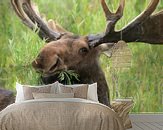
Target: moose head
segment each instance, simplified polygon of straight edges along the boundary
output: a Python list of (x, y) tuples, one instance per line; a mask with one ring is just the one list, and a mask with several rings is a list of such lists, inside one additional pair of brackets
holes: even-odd
[(10, 0), (16, 13), (25, 25), (31, 29), (37, 31), (41, 39), (45, 39), (47, 43), (41, 50), (36, 59), (32, 63), (32, 64), (36, 71), (47, 77), (53, 76), (55, 72), (59, 70), (70, 69), (75, 70), (80, 76), (80, 83), (88, 83), (97, 82), (98, 86), (98, 97), (100, 102), (107, 105), (110, 105), (109, 98), (109, 91), (104, 74), (99, 64), (99, 56), (101, 52), (110, 48), (114, 46), (118, 41), (122, 40), (129, 43), (132, 42), (142, 42), (150, 44), (163, 44), (163, 11), (155, 14), (152, 14), (155, 10), (160, 0), (152, 0), (147, 8), (137, 17), (130, 23), (126, 26), (120, 30), (116, 31), (115, 28), (116, 23), (120, 20), (123, 15), (124, 8), (125, 4), (125, 0), (121, 0), (118, 8), (116, 12), (112, 13), (106, 4), (105, 0), (101, 0), (101, 4), (106, 18), (107, 24), (106, 29), (104, 33), (94, 34), (90, 34), (86, 36), (79, 36), (67, 31), (54, 21), (52, 20), (47, 21), (43, 18), (42, 18), (35, 5), (29, 0)]

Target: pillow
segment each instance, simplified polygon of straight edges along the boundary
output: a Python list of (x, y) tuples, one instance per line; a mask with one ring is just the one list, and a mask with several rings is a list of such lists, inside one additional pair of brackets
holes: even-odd
[(88, 88), (87, 99), (90, 100), (97, 102), (100, 102), (98, 100), (97, 87), (97, 83), (92, 83), (94, 84), (90, 84)]
[(17, 93), (16, 96), (16, 101), (15, 101), (16, 103), (21, 102), (25, 100), (35, 99), (34, 98), (32, 94), (33, 92), (44, 93), (58, 93), (58, 82), (55, 82), (55, 83), (47, 85), (38, 86), (22, 85), (18, 83), (16, 83), (16, 89)]
[(74, 93), (74, 98), (80, 98), (87, 99), (88, 85), (86, 84), (76, 87), (74, 87), (74, 88), (69, 86), (68, 88), (66, 85), (59, 85), (59, 93)]
[(16, 102), (20, 102), (24, 101), (24, 96), (23, 89), (22, 85), (16, 82), (16, 89), (17, 95), (16, 93), (16, 98), (15, 102), (18, 103)]
[(34, 99), (33, 95), (32, 94), (33, 92), (44, 93), (50, 93), (51, 87), (50, 85), (48, 86), (34, 87), (27, 86), (23, 86), (24, 100), (27, 100)]
[[(98, 100), (97, 87), (97, 83), (92, 83), (94, 84), (90, 84), (88, 87), (87, 95), (87, 99), (90, 100), (97, 102), (100, 102)], [(77, 84), (73, 85), (64, 85), (65, 87), (75, 88), (83, 86), (85, 84)], [(59, 83), (59, 86), (64, 86), (62, 85), (64, 84)]]
[(34, 100), (35, 99), (48, 98), (74, 98), (74, 93), (62, 93), (58, 94), (44, 93), (33, 93)]

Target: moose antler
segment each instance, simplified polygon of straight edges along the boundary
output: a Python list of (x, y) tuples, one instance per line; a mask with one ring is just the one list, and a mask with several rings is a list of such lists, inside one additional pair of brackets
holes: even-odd
[[(58, 30), (51, 29), (48, 25), (48, 22), (43, 20), (40, 15), (38, 11), (36, 11), (36, 9), (34, 5), (33, 4), (32, 5), (30, 0), (11, 0), (11, 2), (15, 11), (24, 24), (30, 28), (30, 29), (35, 30), (37, 31), (36, 29), (38, 28), (40, 30), (38, 30), (38, 35), (39, 35), (41, 39), (45, 39), (47, 41), (54, 41), (60, 39), (64, 33), (58, 32), (57, 32)], [(51, 21), (50, 24), (54, 24), (55, 23)]]
[[(125, 0), (120, 0), (120, 3), (116, 13), (112, 13), (109, 9), (105, 1), (106, 0), (101, 0), (101, 4), (106, 17), (107, 23), (107, 27), (105, 33), (89, 35), (87, 36), (88, 40), (88, 43), (90, 47), (95, 47), (103, 43), (116, 43), (120, 40), (122, 40), (126, 42), (143, 42), (151, 44), (162, 44), (163, 42), (163, 11), (160, 12), (153, 15), (152, 14), (155, 10), (159, 2), (159, 0), (151, 0), (151, 1), (148, 7), (137, 17), (130, 23), (119, 31), (115, 31), (115, 26), (118, 21), (123, 15), (124, 8), (125, 4)], [(71, 32), (65, 31), (61, 28), (62, 32), (56, 28), (60, 27), (55, 24), (55, 22), (53, 22), (53, 27), (51, 27), (52, 23), (52, 22), (49, 23), (44, 21), (34, 8), (34, 6), (32, 5), (30, 0), (11, 0), (13, 6), (15, 11), (20, 18), (22, 19), (23, 23), (33, 30), (37, 28), (39, 29), (38, 34), (42, 39), (46, 39), (47, 43), (48, 42), (60, 39), (64, 34), (72, 34)]]
[(124, 6), (125, 4), (125, 0), (121, 0), (120, 3), (120, 5), (116, 13), (111, 13), (105, 2), (105, 0), (101, 0), (101, 4), (103, 8), (107, 21), (107, 25), (106, 32), (104, 33), (92, 35), (89, 35), (88, 38), (89, 43), (90, 47), (94, 47), (99, 45), (103, 43), (107, 43), (112, 42), (116, 43), (117, 42), (120, 40), (124, 40), (126, 42), (144, 42), (152, 44), (162, 44), (163, 42), (163, 22), (160, 21), (163, 21), (163, 11), (160, 12), (154, 15), (150, 15), (153, 13), (157, 6), (159, 2), (159, 0), (151, 0), (151, 1), (148, 7), (141, 14), (125, 27), (118, 31), (115, 31), (114, 29), (117, 22), (123, 15)]
[(101, 4), (103, 8), (103, 12), (104, 11), (107, 22), (106, 34), (110, 32), (114, 32), (115, 25), (118, 21), (123, 15), (124, 6), (125, 4), (125, 0), (121, 0), (120, 3), (119, 7), (116, 12), (117, 13), (112, 13), (107, 6), (105, 0), (101, 0)]

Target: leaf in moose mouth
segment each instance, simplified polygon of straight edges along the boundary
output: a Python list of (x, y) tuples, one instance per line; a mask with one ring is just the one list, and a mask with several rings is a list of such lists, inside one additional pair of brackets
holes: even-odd
[(71, 85), (72, 84), (72, 80), (76, 80), (79, 81), (79, 75), (73, 70), (60, 70), (62, 71), (57, 71), (56, 74), (58, 74), (58, 79), (61, 81), (65, 81), (65, 84)]

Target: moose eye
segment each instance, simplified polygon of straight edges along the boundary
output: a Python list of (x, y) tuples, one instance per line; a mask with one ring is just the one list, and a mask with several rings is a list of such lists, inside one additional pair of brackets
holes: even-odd
[(79, 52), (80, 54), (84, 54), (88, 53), (88, 49), (85, 47), (84, 47), (80, 49)]

